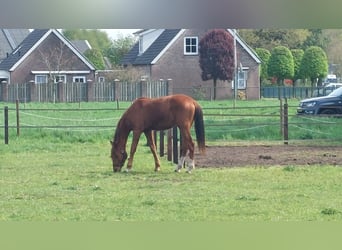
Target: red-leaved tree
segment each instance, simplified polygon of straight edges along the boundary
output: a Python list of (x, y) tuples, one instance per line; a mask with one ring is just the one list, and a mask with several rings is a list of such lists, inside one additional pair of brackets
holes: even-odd
[(227, 30), (221, 29), (215, 29), (208, 31), (200, 41), (199, 46), (199, 62), (202, 72), (201, 76), (203, 81), (205, 81), (213, 79), (214, 89), (214, 99), (216, 99), (216, 88), (218, 79), (223, 80), (232, 80), (234, 75), (234, 42), (233, 38)]

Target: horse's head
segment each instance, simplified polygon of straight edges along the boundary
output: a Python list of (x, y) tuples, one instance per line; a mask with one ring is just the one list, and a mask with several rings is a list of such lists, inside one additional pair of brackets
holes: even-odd
[(113, 165), (113, 171), (115, 172), (119, 172), (123, 166), (127, 158), (127, 154), (125, 150), (121, 150), (117, 147), (116, 147), (114, 142), (111, 141), (112, 148), (111, 152), (111, 156)]

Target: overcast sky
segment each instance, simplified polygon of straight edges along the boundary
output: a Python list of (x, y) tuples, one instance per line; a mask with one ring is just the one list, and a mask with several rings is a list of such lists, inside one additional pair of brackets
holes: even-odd
[(123, 36), (134, 35), (132, 34), (140, 29), (102, 29), (102, 30), (107, 32), (110, 38), (115, 39), (119, 37), (121, 35)]

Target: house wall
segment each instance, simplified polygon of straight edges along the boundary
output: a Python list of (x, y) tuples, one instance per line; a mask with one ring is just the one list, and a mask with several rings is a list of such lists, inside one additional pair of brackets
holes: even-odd
[[(184, 55), (184, 37), (194, 36), (198, 36), (199, 42), (208, 30), (198, 29), (187, 29), (172, 45), (164, 55), (158, 60), (156, 64), (152, 65), (151, 72), (151, 79), (156, 80), (161, 78), (168, 79), (173, 79), (173, 93), (182, 93), (201, 98), (211, 98), (213, 95), (213, 80), (202, 81), (201, 76), (201, 70), (199, 64), (199, 55)], [(247, 89), (243, 91), (248, 99), (260, 99), (259, 68), (259, 66), (249, 54), (238, 44), (237, 46), (238, 62), (238, 66), (242, 62), (243, 67), (249, 67), (247, 83)], [(232, 82), (224, 81), (218, 81), (216, 95), (217, 99), (221, 99), (232, 98), (234, 95), (234, 91), (232, 88)]]
[[(45, 71), (49, 72), (56, 71), (89, 71), (88, 66), (69, 48), (54, 34), (52, 33), (22, 62), (11, 74), (11, 83), (21, 83), (28, 82), (35, 79), (35, 77), (32, 73), (32, 71)], [(74, 76), (85, 76), (87, 80), (94, 80), (94, 71), (90, 71), (90, 74), (67, 74), (67, 82), (72, 82)]]

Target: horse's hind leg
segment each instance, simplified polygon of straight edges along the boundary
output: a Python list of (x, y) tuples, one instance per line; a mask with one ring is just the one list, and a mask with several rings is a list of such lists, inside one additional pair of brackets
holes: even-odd
[(191, 171), (195, 168), (194, 157), (194, 144), (191, 138), (190, 137), (190, 141), (188, 141), (188, 153), (186, 154), (185, 161), (187, 165), (187, 172), (190, 173), (191, 173)]
[(154, 140), (153, 133), (151, 130), (149, 131), (145, 131), (144, 133), (147, 139), (147, 141), (149, 145), (154, 158), (155, 164), (155, 171), (159, 171), (160, 169), (160, 162), (158, 157)]
[(190, 132), (191, 131), (187, 132), (187, 130), (181, 130), (181, 141), (180, 158), (178, 162), (177, 166), (175, 170), (177, 172), (181, 171), (180, 170), (184, 165), (185, 162), (187, 165), (187, 172), (191, 174), (191, 170), (194, 169), (195, 165), (194, 164), (194, 144), (191, 137)]

